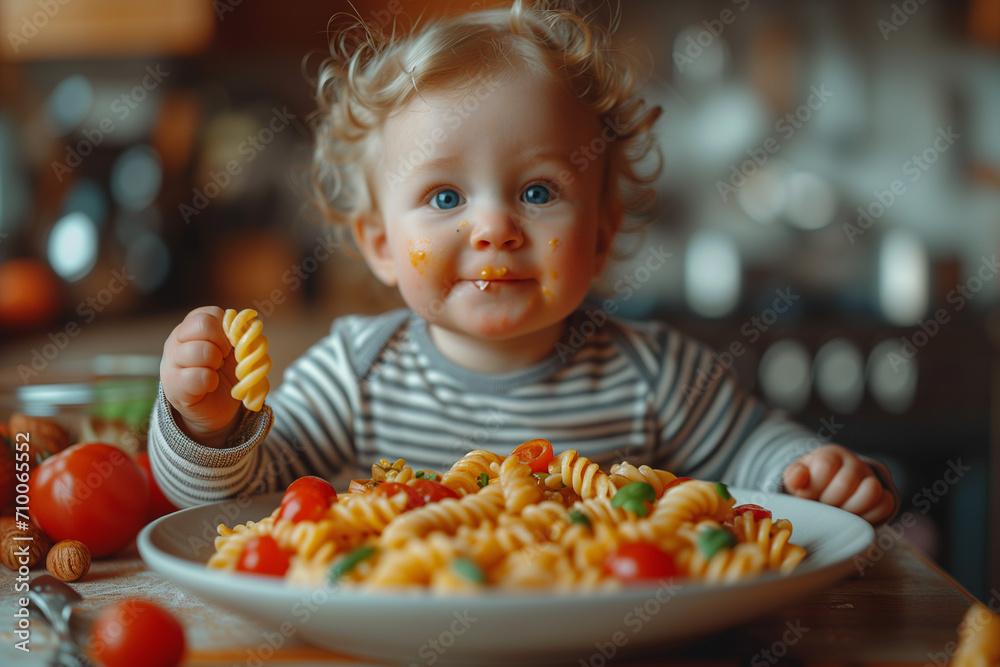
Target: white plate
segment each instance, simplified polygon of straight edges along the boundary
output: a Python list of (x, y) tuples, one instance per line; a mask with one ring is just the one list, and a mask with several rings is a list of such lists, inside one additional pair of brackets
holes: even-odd
[(793, 522), (793, 542), (807, 548), (808, 556), (790, 576), (769, 574), (732, 585), (646, 586), (611, 592), (572, 595), (496, 593), (447, 597), (425, 593), (363, 593), (321, 588), (304, 590), (267, 577), (207, 570), (217, 523), (231, 525), (265, 517), (280, 503), (280, 494), (255, 497), (242, 507), (234, 501), (201, 506), (168, 515), (148, 525), (138, 537), (138, 551), (149, 568), (202, 597), (234, 609), (287, 636), (291, 631), (313, 643), (340, 652), (413, 665), (460, 663), (494, 664), (537, 663), (597, 664), (603, 662), (601, 651), (620, 654), (636, 650), (679, 645), (779, 609), (852, 573), (854, 556), (863, 552), (875, 538), (873, 528), (862, 519), (832, 507), (785, 495), (730, 489), (739, 503), (758, 503)]

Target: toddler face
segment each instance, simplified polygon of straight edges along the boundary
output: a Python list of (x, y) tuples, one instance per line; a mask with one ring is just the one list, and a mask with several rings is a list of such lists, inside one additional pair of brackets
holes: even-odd
[(382, 139), (384, 150), (374, 175), (374, 191), (385, 234), (379, 275), (384, 281), (397, 284), (405, 302), (433, 326), (484, 339), (508, 339), (553, 331), (582, 301), (603, 264), (616, 222), (604, 200), (605, 156), (584, 166), (579, 153), (600, 131), (598, 118), (554, 83), (536, 75), (519, 75), (499, 85), (481, 87), (475, 101), (456, 99), (454, 95), (426, 94), (387, 122)]

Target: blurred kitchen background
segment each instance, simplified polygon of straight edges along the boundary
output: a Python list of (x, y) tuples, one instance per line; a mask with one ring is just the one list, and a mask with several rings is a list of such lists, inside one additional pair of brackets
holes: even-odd
[[(1000, 0), (784, 2), (757, 0), (690, 2), (622, 1), (622, 30), (654, 66), (648, 96), (665, 109), (658, 126), (664, 163), (656, 206), (643, 233), (623, 237), (622, 255), (598, 296), (616, 298), (627, 316), (661, 318), (713, 344), (745, 385), (816, 431), (818, 441), (834, 440), (889, 463), (899, 484), (910, 538), (984, 601), (1000, 584), (1000, 381), (998, 377), (1000, 210)], [(303, 193), (311, 146), (312, 78), (326, 49), (328, 20), (349, 3), (317, 0), (281, 3), (234, 0), (3, 0), (0, 13), (0, 370), (8, 400), (44, 414), (46, 395), (26, 393), (138, 358), (140, 372), (154, 373), (163, 340), (188, 309), (203, 304), (256, 308), (263, 316), (278, 370), (326, 332), (332, 317), (351, 312), (379, 312), (401, 304), (320, 226)], [(383, 26), (472, 4), (423, 0), (354, 0), (353, 7), (370, 24)], [(663, 246), (672, 258), (652, 272), (645, 264), (647, 248)]]

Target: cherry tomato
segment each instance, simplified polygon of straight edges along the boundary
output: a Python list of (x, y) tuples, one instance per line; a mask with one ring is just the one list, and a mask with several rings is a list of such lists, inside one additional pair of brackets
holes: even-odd
[(760, 521), (766, 518), (768, 519), (772, 518), (772, 512), (769, 510), (759, 505), (753, 504), (745, 504), (734, 507), (733, 511), (737, 517), (748, 511), (752, 513), (754, 521)]
[(550, 442), (544, 439), (534, 439), (521, 444), (514, 448), (511, 453), (512, 456), (517, 456), (522, 463), (526, 463), (530, 465), (532, 472), (537, 473), (548, 472), (548, 465), (554, 458), (553, 448)]
[(644, 542), (627, 542), (621, 544), (616, 550), (609, 555), (605, 562), (605, 570), (613, 576), (622, 581), (636, 581), (674, 577), (681, 573), (671, 555), (651, 544)]
[(685, 477), (680, 477), (672, 480), (665, 485), (664, 486), (664, 493), (671, 488), (682, 483), (687, 481), (691, 481), (691, 478)]
[(238, 571), (279, 577), (284, 575), (290, 564), (292, 552), (280, 547), (275, 539), (269, 535), (260, 535), (247, 540), (237, 562), (235, 569)]
[(150, 495), (149, 511), (147, 517), (147, 523), (162, 516), (172, 513), (179, 510), (163, 493), (156, 482), (152, 472), (148, 452), (145, 451), (138, 454), (135, 459), (145, 473)]
[(331, 504), (336, 500), (337, 494), (332, 485), (327, 481), (315, 476), (307, 476), (295, 480), (289, 486), (282, 497), (281, 506), (278, 518), (294, 522), (307, 521), (318, 521), (326, 514)]
[(129, 600), (113, 604), (103, 609), (91, 626), (88, 649), (97, 662), (108, 667), (133, 667), (140, 665), (151, 667), (174, 667), (180, 663), (184, 655), (186, 646), (183, 626), (171, 613), (153, 602), (142, 600)]
[(417, 492), (425, 504), (439, 501), (448, 498), (458, 499), (459, 497), (457, 493), (443, 484), (439, 482), (426, 479), (419, 479), (412, 482), (409, 486)]
[(373, 494), (391, 497), (401, 492), (405, 492), (410, 497), (403, 511), (408, 511), (425, 505), (425, 500), (417, 490), (405, 484), (394, 482), (384, 482), (368, 492)]
[(34, 517), (40, 528), (55, 541), (74, 539), (84, 543), (95, 558), (115, 553), (132, 541), (147, 521), (149, 502), (149, 486), (142, 468), (124, 451), (110, 444), (94, 442), (74, 445), (45, 459), (34, 471), (30, 479), (30, 495)]

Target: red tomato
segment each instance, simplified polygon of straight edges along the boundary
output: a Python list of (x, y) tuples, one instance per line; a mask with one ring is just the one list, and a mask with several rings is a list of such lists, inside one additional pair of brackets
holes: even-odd
[(772, 512), (769, 510), (759, 505), (753, 504), (746, 504), (733, 507), (733, 512), (738, 516), (743, 514), (748, 511), (751, 512), (755, 521), (759, 521), (766, 518), (772, 518)]
[(274, 538), (269, 535), (262, 535), (247, 539), (236, 565), (237, 571), (280, 577), (284, 575), (290, 564), (292, 552), (280, 547)]
[(408, 511), (423, 506), (426, 500), (413, 488), (405, 484), (394, 482), (384, 482), (367, 492), (373, 494), (391, 497), (401, 492), (405, 492), (410, 497), (403, 511)]
[(458, 499), (459, 497), (457, 493), (443, 484), (432, 480), (423, 479), (419, 479), (412, 482), (409, 486), (417, 492), (425, 504), (439, 501), (448, 498)]
[(151, 521), (165, 515), (179, 510), (163, 493), (156, 482), (151, 469), (148, 452), (140, 452), (136, 457), (136, 461), (144, 471), (149, 489), (150, 498), (149, 511), (147, 518), (147, 522)]
[(609, 555), (605, 562), (605, 569), (608, 573), (622, 581), (636, 581), (669, 578), (681, 574), (671, 555), (651, 544), (644, 542), (627, 542), (621, 544), (616, 550)]
[(153, 602), (142, 600), (129, 600), (113, 604), (102, 610), (92, 625), (90, 631), (89, 652), (99, 663), (108, 667), (134, 667), (139, 664), (148, 667), (174, 667), (180, 663), (184, 655), (186, 645), (183, 626), (171, 613)]
[(318, 521), (326, 514), (332, 503), (338, 495), (332, 485), (325, 480), (314, 476), (307, 476), (295, 480), (289, 486), (282, 497), (281, 506), (278, 518), (289, 520), (293, 522), (308, 521)]
[(544, 439), (534, 439), (517, 446), (511, 453), (512, 456), (517, 456), (522, 463), (526, 463), (530, 465), (532, 472), (539, 473), (548, 471), (548, 465), (554, 458), (553, 448), (550, 442)]
[(673, 479), (664, 486), (664, 493), (669, 489), (675, 486), (687, 481), (691, 481), (691, 478), (685, 477), (681, 477)]
[(89, 548), (93, 557), (102, 557), (116, 552), (132, 541), (147, 521), (149, 502), (149, 488), (142, 468), (124, 451), (108, 443), (79, 443), (47, 458), (35, 469), (30, 479), (30, 495), (34, 517), (41, 529), (57, 542), (66, 539), (80, 540)]

